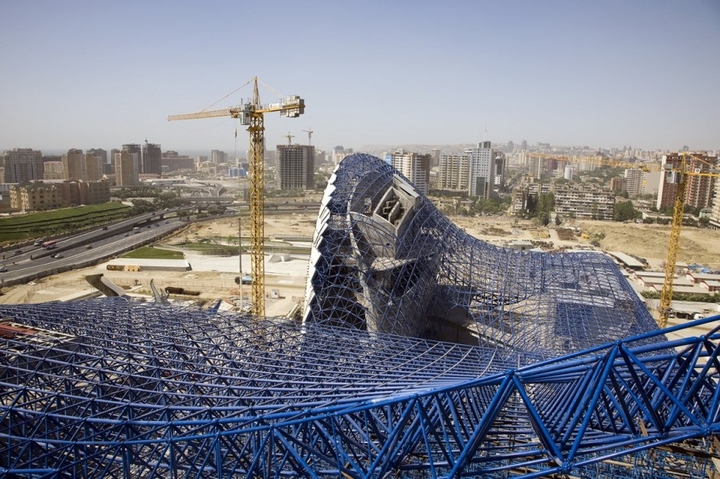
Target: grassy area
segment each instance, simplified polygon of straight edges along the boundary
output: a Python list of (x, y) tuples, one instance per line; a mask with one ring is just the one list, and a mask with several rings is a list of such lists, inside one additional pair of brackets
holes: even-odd
[(34, 238), (46, 237), (75, 232), (93, 226), (104, 224), (124, 218), (130, 207), (118, 202), (111, 202), (101, 204), (59, 209), (55, 210), (0, 218), (0, 243), (30, 240)]
[(121, 257), (125, 258), (146, 259), (184, 259), (184, 255), (181, 251), (176, 251), (159, 248), (147, 247), (143, 247), (126, 254)]

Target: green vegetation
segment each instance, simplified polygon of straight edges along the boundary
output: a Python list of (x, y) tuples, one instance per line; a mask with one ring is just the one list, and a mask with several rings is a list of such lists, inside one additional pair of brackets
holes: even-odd
[(177, 251), (159, 248), (149, 247), (143, 247), (121, 256), (125, 258), (146, 259), (184, 259), (184, 255), (181, 251)]
[(119, 220), (128, 216), (131, 208), (119, 202), (110, 202), (108, 203), (60, 209), (4, 218), (0, 218), (0, 243), (30, 240), (35, 238), (55, 236), (63, 234), (71, 234), (83, 229)]
[(551, 192), (541, 194), (537, 197), (530, 195), (527, 202), (528, 216), (530, 218), (537, 218), (537, 221), (543, 226), (547, 226), (550, 221), (550, 213), (554, 211), (555, 205), (555, 195)]
[(642, 218), (642, 212), (635, 209), (631, 201), (618, 201), (615, 203), (613, 219), (620, 222)]
[[(720, 302), (720, 293), (707, 294), (687, 293), (676, 293), (674, 292), (672, 296), (672, 301), (683, 301), (700, 302), (715, 303)], [(660, 299), (661, 293), (654, 291), (645, 291), (641, 293), (644, 298), (651, 299)]]

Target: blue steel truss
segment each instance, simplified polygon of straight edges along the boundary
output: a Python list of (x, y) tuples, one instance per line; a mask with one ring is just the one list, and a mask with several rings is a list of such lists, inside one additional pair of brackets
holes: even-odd
[(718, 432), (718, 353), (720, 316), (691, 324), (708, 332), (701, 336), (668, 341), (660, 330), (515, 369), (497, 366), (490, 349), (346, 329), (249, 318), (198, 310), (140, 304), (118, 298), (65, 304), (1, 307), (3, 348), (0, 386), (0, 475), (7, 477), (341, 477), (504, 477), (509, 474), (528, 477), (596, 468), (611, 458), (636, 454), (664, 444), (692, 443), (705, 450), (707, 439)]
[(150, 478), (311, 477), (316, 478), (535, 477), (568, 473), (583, 477), (705, 477), (709, 469), (713, 439), (719, 429), (720, 316), (660, 331), (612, 263), (599, 254), (555, 254), (508, 251), (470, 238), (444, 218), (407, 180), (376, 158), (358, 154), (343, 161), (330, 182), (318, 220), (308, 282), (307, 305), (302, 323), (278, 319), (256, 320), (246, 316), (111, 298), (70, 303), (0, 306), (0, 478)]
[(370, 155), (356, 154), (343, 159), (331, 177), (322, 202), (313, 242), (304, 316), (305, 322), (472, 344), (494, 349), (496, 357), (517, 364), (528, 364), (656, 329), (656, 323), (613, 261), (605, 255), (595, 252), (547, 253), (503, 248), (473, 238), (452, 223), (404, 177), (388, 164)]

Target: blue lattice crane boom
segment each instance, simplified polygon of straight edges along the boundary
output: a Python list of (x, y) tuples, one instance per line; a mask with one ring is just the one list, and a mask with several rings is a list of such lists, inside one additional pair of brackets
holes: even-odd
[(173, 115), (168, 115), (168, 121), (212, 118), (217, 117), (229, 117), (239, 119), (242, 125), (247, 125), (250, 138), (250, 219), (252, 286), (252, 312), (255, 317), (262, 319), (265, 315), (264, 228), (264, 114), (278, 112), (284, 117), (295, 118), (304, 113), (305, 105), (304, 99), (296, 95), (285, 97), (280, 102), (264, 105), (260, 103), (258, 88), (258, 77), (253, 77), (253, 100), (240, 106), (213, 110), (204, 110), (193, 113)]

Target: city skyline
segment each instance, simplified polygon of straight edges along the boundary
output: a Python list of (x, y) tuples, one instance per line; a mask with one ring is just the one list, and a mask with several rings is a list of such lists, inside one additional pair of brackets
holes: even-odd
[[(0, 150), (19, 148), (60, 151), (98, 147), (109, 150), (127, 143), (149, 141), (180, 152), (216, 149), (243, 156), (249, 145), (245, 128), (229, 118), (168, 123), (166, 115), (236, 105), (253, 95), (250, 85), (220, 100), (255, 76), (284, 95), (299, 94), (307, 104), (305, 115), (293, 120), (266, 114), (266, 147), (287, 143), (288, 131), (299, 144), (307, 144), (307, 130), (313, 129), (312, 144), (326, 151), (337, 145), (355, 148), (387, 144), (447, 145), (480, 142), (487, 138), (500, 145), (508, 141), (615, 148), (631, 145), (644, 150), (720, 150), (720, 99), (716, 85), (720, 83), (719, 31), (720, 4), (711, 0), (688, 2), (535, 2), (519, 0), (505, 3), (456, 1), (439, 6), (431, 1), (357, 4), (318, 1), (305, 4), (278, 1), (249, 4), (233, 2), (130, 2), (48, 1), (1, 3), (0, 65), (6, 74), (0, 77)], [(278, 97), (261, 85), (262, 103), (276, 102)]]

